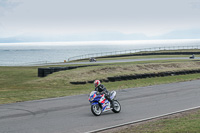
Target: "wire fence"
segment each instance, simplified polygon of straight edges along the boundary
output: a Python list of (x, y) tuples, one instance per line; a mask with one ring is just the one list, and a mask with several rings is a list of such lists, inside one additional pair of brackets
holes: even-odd
[(68, 61), (78, 60), (83, 59), (87, 59), (93, 57), (98, 57), (107, 56), (116, 55), (127, 54), (131, 54), (139, 52), (151, 52), (165, 50), (177, 50), (192, 49), (199, 49), (200, 47), (200, 45), (195, 45), (197, 46), (176, 46), (160, 47), (148, 48), (138, 49), (134, 49), (119, 51), (106, 52), (96, 53), (86, 54), (72, 57), (68, 58)]

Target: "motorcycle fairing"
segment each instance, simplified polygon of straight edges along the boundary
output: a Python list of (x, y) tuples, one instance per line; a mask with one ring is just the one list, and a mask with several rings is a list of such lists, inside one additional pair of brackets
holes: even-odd
[(102, 108), (103, 112), (106, 111), (110, 110), (111, 108), (110, 107), (110, 103), (107, 99), (103, 105), (102, 103), (102, 106), (103, 110)]
[[(105, 98), (105, 94), (101, 95), (97, 95), (96, 92), (97, 91), (94, 91), (90, 93), (90, 96), (89, 101), (91, 104), (92, 105), (101, 104), (102, 109), (102, 113), (103, 112), (111, 110), (110, 106), (110, 102)], [(113, 91), (111, 94), (111, 98), (114, 98), (116, 95), (116, 91), (114, 94)]]
[(116, 91), (112, 91), (110, 95), (111, 95), (110, 98), (110, 99), (114, 99), (116, 96)]
[(91, 105), (95, 105), (99, 103), (97, 102), (92, 102)]

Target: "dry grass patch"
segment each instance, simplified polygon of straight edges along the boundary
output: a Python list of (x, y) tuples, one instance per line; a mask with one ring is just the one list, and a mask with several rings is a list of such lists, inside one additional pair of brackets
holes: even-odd
[(44, 78), (38, 79), (34, 82), (46, 82), (53, 83), (54, 81), (65, 82), (66, 82), (66, 84), (73, 81), (86, 81), (98, 79), (106, 79), (106, 78), (111, 76), (126, 75), (134, 74), (147, 73), (159, 72), (168, 71), (174, 71), (192, 69), (200, 69), (200, 62), (181, 62), (179, 63), (160, 63), (140, 64), (134, 64), (114, 65), (94, 66), (90, 67), (82, 68), (80, 68), (68, 71), (61, 71), (50, 75)]

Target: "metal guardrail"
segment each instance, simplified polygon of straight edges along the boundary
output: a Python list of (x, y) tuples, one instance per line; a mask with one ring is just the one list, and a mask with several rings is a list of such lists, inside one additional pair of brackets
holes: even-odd
[(148, 48), (138, 49), (133, 49), (129, 50), (117, 51), (108, 52), (94, 53), (81, 55), (68, 58), (68, 61), (78, 60), (83, 59), (87, 59), (92, 57), (96, 57), (109, 56), (113, 55), (128, 54), (140, 52), (150, 52), (164, 50), (177, 50), (192, 49), (199, 49), (200, 47), (200, 45), (195, 45), (197, 46), (177, 46), (161, 47)]

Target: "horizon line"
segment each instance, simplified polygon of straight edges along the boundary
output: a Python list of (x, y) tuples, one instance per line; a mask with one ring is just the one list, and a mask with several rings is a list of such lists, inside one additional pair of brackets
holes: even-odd
[(25, 46), (23, 45), (29, 46), (27, 45), (32, 46), (30, 45), (37, 46), (39, 45), (44, 46), (50, 46), (54, 45), (58, 46), (73, 45), (122, 45), (122, 43), (127, 45), (138, 44), (138, 43), (141, 44), (155, 43), (168, 42), (175, 42), (177, 43), (183, 41), (200, 41), (200, 39), (153, 39), (155, 40), (149, 39), (151, 40), (124, 40), (102, 41), (54, 41), (56, 42), (52, 41), (48, 42), (49, 41), (41, 42), (14, 42), (8, 43), (10, 42), (3, 42), (5, 43), (0, 42), (0, 46), (20, 46), (18, 45)]

